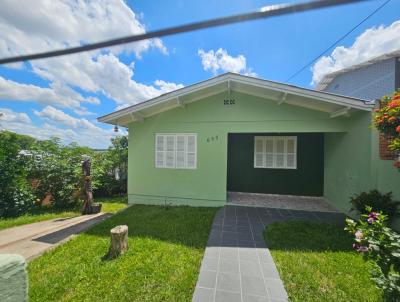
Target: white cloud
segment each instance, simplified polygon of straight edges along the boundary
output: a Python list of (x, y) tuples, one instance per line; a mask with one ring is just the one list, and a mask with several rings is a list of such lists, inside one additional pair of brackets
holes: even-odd
[(251, 68), (247, 68), (246, 64), (246, 60), (245, 56), (241, 55), (234, 57), (228, 54), (228, 52), (224, 49), (220, 48), (216, 51), (212, 50), (206, 52), (202, 49), (197, 50), (202, 62), (203, 68), (206, 71), (210, 71), (214, 74), (217, 74), (219, 71), (226, 72), (242, 73), (246, 75), (252, 76), (256, 76), (256, 73), (253, 72)]
[(94, 93), (101, 93), (114, 100), (120, 106), (125, 106), (137, 103), (157, 96), (164, 93), (183, 87), (183, 84), (168, 83), (161, 80), (156, 80), (154, 85), (146, 85), (133, 80), (134, 72), (134, 64), (127, 65), (123, 63), (113, 53), (103, 54), (93, 57), (89, 54), (84, 54), (77, 56), (67, 56), (63, 60), (51, 59), (33, 63), (33, 70), (42, 77), (52, 81), (62, 82), (74, 86), (79, 87), (86, 91)]
[(82, 118), (76, 118), (69, 115), (62, 111), (55, 108), (51, 106), (47, 106), (41, 111), (34, 111), (35, 115), (50, 121), (56, 122), (58, 124), (64, 125), (76, 129), (81, 128), (85, 129), (98, 130), (102, 130), (86, 119)]
[(0, 76), (0, 100), (15, 100), (29, 102), (35, 102), (41, 104), (52, 104), (60, 107), (84, 110), (86, 109), (80, 105), (84, 103), (99, 104), (99, 99), (91, 97), (86, 98), (81, 95), (69, 87), (57, 82), (52, 83), (49, 88), (40, 87), (30, 84), (24, 84), (5, 79)]
[(29, 123), (32, 121), (26, 113), (23, 113), (15, 112), (9, 109), (5, 108), (0, 108), (0, 123), (3, 122), (9, 123), (14, 122), (25, 123)]
[[(145, 27), (138, 19), (135, 13), (121, 0), (106, 0), (86, 1), (82, 0), (46, 1), (26, 0), (22, 1), (4, 0), (0, 12), (0, 55), (5, 56), (42, 51), (57, 48), (63, 48), (67, 46), (74, 46), (84, 43), (97, 41), (134, 34), (141, 34), (145, 32)], [(118, 53), (123, 51), (134, 52), (139, 58), (141, 53), (152, 47), (159, 48), (163, 53), (168, 52), (160, 39), (153, 39), (111, 48), (111, 52)]]
[(368, 29), (358, 36), (352, 46), (347, 48), (343, 46), (336, 47), (329, 56), (325, 56), (319, 59), (312, 68), (313, 75), (312, 80), (312, 84), (316, 84), (327, 74), (366, 61), (380, 55), (400, 49), (400, 21), (396, 21), (387, 27), (381, 26)]
[[(0, 12), (0, 56), (8, 56), (63, 48), (89, 42), (102, 40), (134, 34), (140, 34), (145, 32), (145, 26), (139, 21), (142, 17), (135, 14), (123, 0), (112, 0), (86, 1), (82, 0), (44, 1), (26, 0), (22, 3), (18, 1), (7, 0), (2, 2), (2, 8)], [(24, 101), (31, 100), (41, 103), (55, 106), (73, 108), (76, 113), (86, 115), (91, 113), (78, 103), (84, 102), (95, 104), (101, 103), (97, 98), (84, 97), (74, 89), (79, 88), (86, 92), (101, 93), (115, 101), (118, 106), (125, 106), (143, 101), (176, 88), (183, 87), (179, 84), (161, 85), (146, 85), (133, 80), (134, 61), (129, 66), (119, 61), (118, 54), (123, 53), (134, 53), (138, 59), (142, 54), (151, 48), (157, 48), (161, 53), (168, 54), (168, 50), (160, 39), (152, 39), (144, 41), (122, 45), (105, 50), (101, 50), (54, 58), (32, 61), (30, 63), (34, 73), (51, 82), (50, 88), (45, 88), (8, 81), (8, 85), (17, 86), (25, 92), (20, 100)], [(12, 87), (7, 87), (13, 92), (5, 94), (9, 98), (17, 101), (21, 94)], [(35, 8), (30, 10), (21, 10), (22, 6)]]
[[(54, 136), (60, 138), (63, 143), (67, 144), (72, 142), (76, 142), (80, 145), (87, 146), (94, 148), (106, 148), (110, 143), (110, 139), (116, 135), (112, 129), (105, 129), (98, 126), (91, 122), (84, 119), (78, 119), (52, 107), (47, 107), (40, 112), (34, 112), (46, 122), (38, 125), (34, 124), (26, 113), (16, 112), (9, 109), (0, 108), (0, 113), (5, 113), (0, 118), (0, 129), (4, 129), (32, 136), (38, 139), (48, 139)], [(120, 128), (118, 135), (125, 135), (126, 131)]]

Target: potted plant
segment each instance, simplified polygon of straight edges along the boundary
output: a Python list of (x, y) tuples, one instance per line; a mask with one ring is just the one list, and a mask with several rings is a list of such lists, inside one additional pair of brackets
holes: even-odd
[(375, 109), (375, 113), (373, 121), (374, 126), (390, 141), (388, 148), (393, 151), (397, 152), (399, 156), (395, 161), (394, 166), (400, 170), (400, 89), (391, 96), (384, 96), (381, 101), (381, 105), (379, 109)]

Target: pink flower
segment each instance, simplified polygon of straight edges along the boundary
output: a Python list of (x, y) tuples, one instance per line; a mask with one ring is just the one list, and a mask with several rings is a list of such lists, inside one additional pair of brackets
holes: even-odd
[(358, 239), (362, 239), (363, 238), (363, 234), (361, 230), (358, 230), (355, 234), (355, 238)]
[(371, 224), (377, 220), (379, 213), (374, 212), (370, 212), (372, 213), (369, 213), (368, 217), (367, 222)]

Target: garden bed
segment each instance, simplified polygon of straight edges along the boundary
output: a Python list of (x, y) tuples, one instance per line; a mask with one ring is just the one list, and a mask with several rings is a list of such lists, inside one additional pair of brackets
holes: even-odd
[(267, 243), (289, 296), (290, 301), (382, 301), (382, 294), (370, 279), (370, 263), (364, 262), (361, 255), (357, 254), (352, 248), (353, 238), (348, 234), (342, 228), (326, 224), (315, 224), (292, 221), (272, 224), (265, 230), (264, 235)]

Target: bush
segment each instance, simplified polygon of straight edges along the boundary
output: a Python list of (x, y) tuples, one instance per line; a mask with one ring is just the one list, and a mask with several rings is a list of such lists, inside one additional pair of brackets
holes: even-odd
[(366, 214), (366, 208), (367, 206), (371, 207), (373, 211), (382, 212), (388, 216), (389, 220), (393, 219), (394, 217), (398, 215), (398, 206), (400, 203), (392, 200), (392, 192), (382, 193), (377, 190), (372, 190), (368, 192), (363, 192), (351, 198), (352, 210), (356, 210), (362, 214)]
[(388, 217), (381, 212), (373, 211), (371, 207), (366, 207), (367, 214), (362, 214), (361, 219), (357, 222), (350, 219), (346, 220), (347, 226), (345, 229), (355, 236), (355, 242), (353, 246), (357, 251), (363, 254), (365, 260), (371, 260), (376, 264), (371, 271), (371, 276), (377, 287), (383, 289), (385, 301), (399, 301), (400, 293), (400, 235), (385, 225)]
[(26, 169), (25, 171), (26, 162), (25, 158), (18, 153), (21, 151), (20, 145), (18, 143), (18, 136), (12, 132), (0, 131), (0, 217), (7, 217), (16, 216), (22, 214), (32, 207), (34, 198), (32, 194), (30, 186), (26, 179)]
[(90, 149), (81, 147), (74, 144), (66, 146), (61, 146), (58, 139), (54, 139), (49, 141), (34, 146), (32, 151), (33, 155), (31, 158), (29, 170), (29, 178), (38, 181), (34, 192), (38, 199), (43, 200), (49, 193), (53, 199), (53, 205), (57, 208), (68, 208), (76, 205), (79, 201), (80, 180), (82, 175), (81, 168), (82, 155), (86, 153), (91, 153)]
[[(98, 196), (112, 195), (126, 193), (127, 155), (127, 147), (128, 141), (126, 136), (112, 138), (112, 144), (107, 151), (96, 152), (89, 148), (79, 146), (73, 143), (66, 146), (61, 144), (60, 140), (56, 138), (40, 141), (28, 136), (22, 135), (7, 131), (0, 131), (0, 217), (16, 216), (22, 214), (33, 207), (33, 200), (42, 201), (46, 196), (51, 195), (55, 208), (67, 208), (76, 206), (80, 200), (82, 191), (82, 171), (81, 164), (83, 155), (90, 156), (92, 160), (92, 170), (91, 168), (93, 192)], [(119, 179), (115, 177), (118, 170)]]

